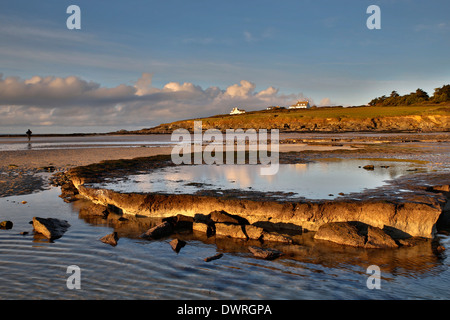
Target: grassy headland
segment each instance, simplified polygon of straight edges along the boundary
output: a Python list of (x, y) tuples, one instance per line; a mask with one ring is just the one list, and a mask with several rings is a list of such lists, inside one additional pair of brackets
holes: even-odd
[(183, 128), (193, 131), (193, 121), (202, 121), (203, 130), (215, 128), (223, 131), (227, 129), (278, 129), (284, 132), (361, 132), (365, 131), (388, 132), (450, 132), (450, 102), (443, 103), (428, 103), (416, 105), (390, 106), (329, 107), (325, 107), (305, 109), (284, 109), (253, 111), (237, 115), (219, 115), (203, 118), (184, 120), (160, 125), (156, 127), (127, 133), (139, 133), (143, 134), (154, 133), (171, 133), (174, 129)]

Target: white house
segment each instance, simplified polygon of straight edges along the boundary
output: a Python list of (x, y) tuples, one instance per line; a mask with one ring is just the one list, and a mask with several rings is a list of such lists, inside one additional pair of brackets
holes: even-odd
[(296, 101), (298, 102), (294, 105), (289, 106), (289, 109), (297, 109), (306, 108), (310, 108), (310, 106), (309, 101)]
[(236, 107), (235, 108), (234, 107), (230, 113), (230, 115), (242, 114), (245, 113), (245, 110), (241, 110)]
[(273, 110), (284, 109), (284, 107), (276, 106), (270, 106), (265, 109), (267, 110)]

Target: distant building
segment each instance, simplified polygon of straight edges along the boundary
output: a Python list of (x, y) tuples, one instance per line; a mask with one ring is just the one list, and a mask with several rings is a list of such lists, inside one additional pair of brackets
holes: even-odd
[(298, 101), (296, 104), (289, 106), (289, 109), (303, 109), (310, 108), (310, 106), (309, 101)]
[(235, 109), (234, 107), (230, 113), (230, 115), (242, 114), (245, 113), (245, 110), (238, 109), (236, 106)]
[(273, 110), (284, 109), (284, 107), (278, 106), (270, 106), (265, 109), (267, 110)]

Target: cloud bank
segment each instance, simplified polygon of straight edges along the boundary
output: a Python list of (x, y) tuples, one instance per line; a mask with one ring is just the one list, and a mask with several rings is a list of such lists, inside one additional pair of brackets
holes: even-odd
[(281, 94), (277, 88), (271, 86), (258, 92), (254, 83), (243, 80), (224, 89), (213, 86), (205, 89), (192, 83), (169, 82), (161, 88), (152, 87), (152, 73), (143, 73), (141, 77), (131, 85), (122, 84), (111, 88), (104, 87), (98, 83), (84, 80), (75, 76), (62, 77), (49, 76), (45, 77), (35, 76), (28, 79), (21, 79), (17, 77), (4, 77), (0, 73), (0, 125), (4, 134), (6, 129), (15, 127), (60, 126), (98, 127), (101, 133), (101, 127), (114, 127), (118, 130), (125, 127), (136, 126), (136, 128), (154, 126), (159, 124), (183, 119), (208, 116), (227, 113), (235, 106), (249, 110), (259, 110), (271, 105), (287, 106), (299, 99), (304, 98), (302, 93), (296, 94)]

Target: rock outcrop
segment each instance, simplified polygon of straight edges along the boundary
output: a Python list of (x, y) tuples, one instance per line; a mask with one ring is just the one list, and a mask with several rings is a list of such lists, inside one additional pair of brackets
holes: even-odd
[[(214, 129), (218, 129), (224, 132), (227, 129), (278, 129), (282, 132), (365, 132), (369, 131), (374, 132), (408, 132), (420, 130), (430, 132), (443, 132), (448, 131), (448, 124), (450, 120), (450, 116), (446, 114), (413, 115), (395, 116), (353, 117), (343, 113), (342, 116), (328, 117), (315, 117), (305, 113), (306, 116), (293, 116), (287, 111), (278, 113), (276, 117), (268, 113), (263, 113), (257, 118), (249, 120), (247, 115), (219, 116), (203, 119), (203, 130)], [(184, 120), (166, 124), (162, 124), (156, 127), (132, 132), (142, 134), (162, 133), (169, 134), (175, 130), (181, 128), (189, 130), (193, 130), (193, 120)], [(370, 110), (371, 107), (364, 107)], [(363, 108), (360, 112), (364, 112)]]
[(206, 262), (208, 262), (219, 259), (223, 257), (223, 253), (218, 253), (214, 255), (206, 258), (203, 260)]
[[(286, 226), (299, 227), (312, 231), (317, 231), (321, 225), (332, 222), (358, 221), (382, 229), (386, 227), (396, 230), (410, 236), (433, 238), (436, 232), (436, 223), (442, 211), (440, 204), (431, 199), (428, 203), (376, 200), (357, 201), (347, 200), (305, 202), (281, 202), (266, 200), (261, 201), (242, 199), (228, 199), (210, 196), (183, 195), (119, 193), (112, 190), (89, 188), (79, 184), (77, 187), (81, 195), (97, 203), (105, 205), (109, 204), (122, 209), (124, 213), (135, 215), (171, 217), (180, 214), (193, 217), (200, 213), (206, 214), (215, 211), (226, 211), (231, 217), (239, 216), (250, 224), (268, 223), (274, 226), (281, 224)], [(222, 229), (228, 228), (224, 225)]]
[(171, 241), (170, 244), (173, 250), (178, 253), (181, 249), (182, 248), (186, 245), (186, 242), (182, 240), (178, 239), (175, 239)]
[(113, 233), (107, 235), (101, 238), (100, 241), (104, 242), (102, 243), (110, 244), (112, 246), (116, 246), (118, 243), (119, 238), (117, 232), (113, 232)]
[(0, 224), (0, 229), (12, 229), (13, 225), (13, 222), (8, 220), (4, 220), (6, 221), (1, 221)]
[(62, 220), (54, 218), (49, 218), (33, 217), (33, 227), (35, 232), (42, 234), (48, 239), (53, 240), (60, 238), (66, 232), (70, 225), (66, 220)]
[(281, 256), (283, 252), (274, 249), (268, 248), (264, 248), (253, 246), (249, 246), (248, 248), (251, 253), (256, 257), (262, 258), (268, 260), (272, 260), (277, 258)]
[(381, 229), (376, 227), (357, 222), (334, 222), (332, 223), (328, 223), (321, 226), (314, 236), (314, 239), (331, 241), (340, 244), (357, 247), (372, 248), (397, 248), (398, 246), (394, 239)]
[[(123, 193), (94, 187), (89, 183), (100, 182), (107, 177), (123, 176), (131, 166), (135, 170), (145, 165), (146, 171), (170, 165), (170, 157), (155, 156), (150, 158), (134, 159), (127, 161), (112, 161), (73, 169), (69, 173), (71, 182), (76, 189), (77, 196), (89, 199), (100, 207), (90, 209), (103, 219), (111, 212), (130, 215), (151, 217), (164, 219), (167, 223), (145, 233), (142, 237), (152, 239), (162, 237), (157, 233), (165, 229), (162, 236), (170, 234), (174, 229), (182, 225), (191, 230), (205, 233), (207, 237), (211, 236), (236, 238), (246, 240), (273, 241), (291, 243), (292, 239), (279, 231), (288, 229), (295, 232), (312, 231), (319, 231), (322, 226), (335, 223), (358, 222), (367, 226), (363, 231), (359, 230), (353, 232), (356, 241), (363, 241), (356, 246), (363, 247), (379, 247), (394, 246), (388, 237), (395, 238), (396, 246), (408, 242), (407, 238), (418, 237), (433, 239), (436, 233), (438, 222), (444, 225), (450, 225), (450, 212), (448, 198), (449, 190), (448, 185), (436, 185), (436, 187), (419, 187), (410, 189), (414, 191), (414, 196), (402, 197), (390, 197), (378, 193), (366, 199), (359, 197), (354, 198), (346, 197), (335, 200), (276, 200), (272, 198), (252, 195), (245, 191), (243, 198), (239, 192), (220, 196), (214, 193), (204, 193), (195, 195), (150, 193)], [(332, 225), (323, 228), (319, 234), (326, 233), (327, 228), (336, 228), (340, 225)], [(348, 225), (340, 231), (353, 229)], [(285, 161), (291, 161), (287, 155)], [(445, 181), (440, 178), (435, 181)]]
[(157, 239), (168, 236), (173, 233), (173, 227), (171, 223), (167, 221), (162, 222), (164, 223), (159, 224), (156, 226), (151, 228), (141, 235), (142, 238), (147, 239)]

